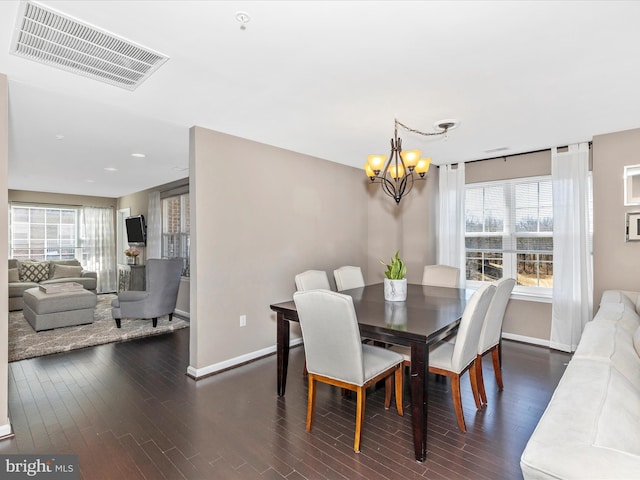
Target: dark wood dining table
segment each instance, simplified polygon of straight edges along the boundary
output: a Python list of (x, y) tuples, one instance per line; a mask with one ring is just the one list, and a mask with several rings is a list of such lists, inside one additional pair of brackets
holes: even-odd
[[(362, 337), (386, 343), (409, 346), (411, 350), (411, 406), (414, 447), (416, 460), (421, 462), (426, 460), (426, 449), (429, 345), (446, 337), (456, 331), (468, 300), (473, 292), (469, 290), (409, 284), (406, 301), (400, 302), (384, 301), (383, 284), (381, 283), (340, 292), (352, 296)], [(296, 304), (292, 300), (270, 305), (271, 310), (277, 313), (277, 395), (285, 396), (290, 338), (290, 321), (298, 322)]]

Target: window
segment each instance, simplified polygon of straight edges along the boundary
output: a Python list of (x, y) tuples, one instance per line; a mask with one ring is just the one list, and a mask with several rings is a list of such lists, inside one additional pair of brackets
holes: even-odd
[(189, 193), (173, 196), (162, 199), (162, 254), (163, 258), (182, 258), (184, 263), (182, 276), (190, 277), (189, 253), (190, 255), (190, 232)]
[(10, 235), (10, 258), (20, 259), (49, 260), (69, 259), (80, 258), (76, 253), (79, 246), (78, 235), (78, 208), (62, 208), (39, 206), (12, 205), (10, 215), (11, 230)]
[(497, 280), (505, 276), (515, 278), (517, 291), (549, 295), (553, 286), (553, 223), (552, 182), (550, 176), (466, 185), (465, 190), (465, 216), (466, 278), (470, 283)]

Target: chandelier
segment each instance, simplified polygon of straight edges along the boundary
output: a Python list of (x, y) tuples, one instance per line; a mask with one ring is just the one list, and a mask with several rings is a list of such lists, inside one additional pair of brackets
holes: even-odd
[(402, 139), (398, 137), (398, 126), (407, 131), (425, 136), (446, 136), (449, 130), (457, 127), (458, 122), (454, 120), (445, 120), (437, 122), (435, 126), (440, 130), (435, 132), (422, 132), (408, 127), (394, 118), (394, 136), (391, 140), (391, 152), (388, 159), (383, 155), (368, 155), (364, 169), (372, 183), (380, 183), (383, 191), (399, 204), (402, 198), (410, 192), (413, 186), (414, 180), (423, 180), (429, 169), (431, 158), (421, 158), (422, 151), (418, 150), (402, 150)]

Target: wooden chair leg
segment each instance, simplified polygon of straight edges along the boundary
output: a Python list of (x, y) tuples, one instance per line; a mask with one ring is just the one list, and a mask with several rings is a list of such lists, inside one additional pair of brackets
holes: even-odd
[(385, 379), (385, 396), (384, 407), (387, 411), (390, 407), (392, 392), (393, 379), (391, 375), (388, 375)]
[(115, 321), (117, 328), (121, 328), (121, 319), (115, 319)]
[(460, 377), (458, 374), (454, 374), (451, 378), (451, 385), (452, 397), (455, 411), (459, 428), (463, 433), (466, 432), (466, 427), (463, 414), (461, 398), (460, 383)]
[(395, 372), (395, 390), (396, 406), (398, 415), (403, 416), (403, 366), (400, 366)]
[(469, 370), (469, 375), (472, 393), (476, 407), (479, 411), (481, 409), (482, 405), (478, 388), (478, 374), (477, 372), (480, 367), (481, 370), (481, 364), (479, 365), (476, 358), (472, 363)]
[(487, 404), (487, 400), (485, 388), (483, 378), (482, 359), (482, 355), (477, 355), (476, 361), (477, 365), (476, 369), (477, 375), (477, 385), (481, 403)]
[(492, 351), (492, 357), (494, 372), (496, 380), (499, 390), (503, 390), (503, 382), (501, 370), (501, 364), (499, 354), (499, 349), (496, 345)]
[(362, 429), (362, 425), (364, 421), (365, 408), (366, 396), (366, 389), (362, 387), (358, 387), (357, 393), (357, 397), (356, 418), (356, 424), (354, 444), (354, 452), (359, 453), (360, 449), (360, 445)]
[(152, 320), (152, 324), (154, 329), (155, 328), (157, 327), (157, 323), (158, 321), (157, 317), (154, 317)]
[(313, 375), (309, 374), (308, 377), (308, 401), (307, 412), (306, 427), (306, 431), (311, 431), (315, 404), (316, 392), (316, 381)]

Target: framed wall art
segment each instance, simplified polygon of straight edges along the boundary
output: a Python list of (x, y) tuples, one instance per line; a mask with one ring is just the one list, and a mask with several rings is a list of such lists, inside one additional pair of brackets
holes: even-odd
[(640, 212), (626, 212), (626, 241), (640, 241)]
[(624, 166), (624, 206), (635, 205), (640, 205), (640, 165)]

